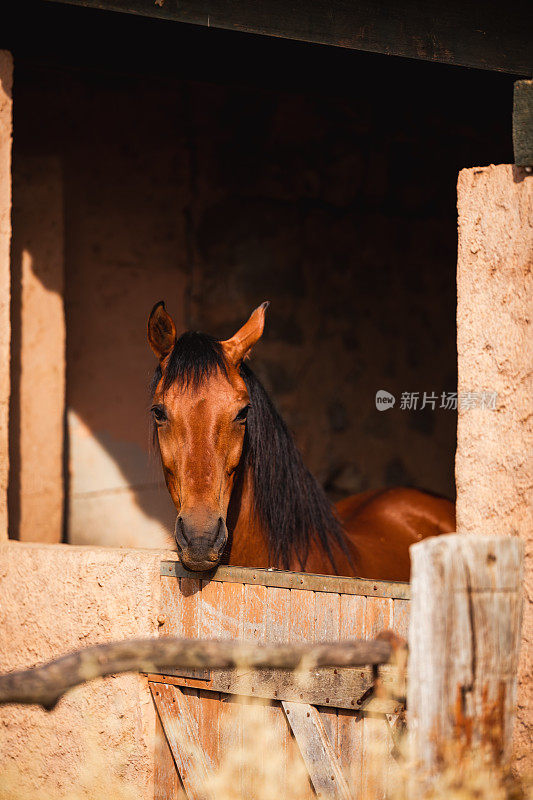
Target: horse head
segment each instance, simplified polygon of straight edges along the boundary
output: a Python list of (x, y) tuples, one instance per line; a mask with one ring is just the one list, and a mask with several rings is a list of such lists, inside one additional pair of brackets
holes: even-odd
[(247, 322), (229, 340), (221, 341), (204, 334), (189, 332), (178, 338), (175, 325), (163, 302), (159, 302), (153, 308), (148, 321), (148, 342), (160, 362), (155, 375), (151, 412), (159, 447), (165, 481), (177, 511), (174, 535), (180, 559), (185, 567), (193, 571), (211, 570), (220, 563), (228, 538), (226, 519), (236, 474), (242, 455), (250, 400), (246, 385), (240, 373), (241, 364), (262, 335), (268, 303), (264, 303), (254, 310)]

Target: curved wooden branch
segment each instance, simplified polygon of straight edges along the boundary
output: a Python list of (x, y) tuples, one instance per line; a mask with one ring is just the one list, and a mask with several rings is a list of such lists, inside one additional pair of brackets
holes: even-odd
[(137, 639), (99, 645), (80, 650), (34, 668), (0, 675), (0, 704), (11, 703), (38, 704), (50, 711), (67, 690), (86, 681), (113, 674), (135, 671), (153, 673), (165, 668), (191, 669), (195, 668), (230, 669), (238, 667), (280, 669), (288, 669), (326, 667), (354, 667), (387, 663), (393, 652), (390, 642), (383, 640), (368, 641), (356, 640), (341, 643), (272, 645), (266, 646), (228, 641), (165, 638), (158, 639)]

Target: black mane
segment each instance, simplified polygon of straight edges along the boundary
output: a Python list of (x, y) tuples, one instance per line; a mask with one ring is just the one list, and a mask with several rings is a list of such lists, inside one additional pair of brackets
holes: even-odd
[[(347, 554), (345, 538), (339, 522), (322, 488), (304, 465), (301, 455), (285, 423), (277, 411), (260, 381), (249, 367), (243, 363), (240, 372), (250, 396), (250, 410), (247, 418), (245, 440), (241, 465), (250, 467), (253, 481), (255, 509), (267, 533), (269, 554), (272, 566), (289, 570), (294, 554), (303, 570), (307, 559), (310, 543), (315, 537), (335, 567), (331, 544), (335, 543)], [(163, 391), (177, 381), (195, 389), (211, 374), (219, 370), (227, 375), (227, 369), (220, 341), (203, 333), (189, 332), (182, 335), (176, 342), (164, 374), (158, 365), (152, 383), (152, 394), (163, 376)]]
[(220, 341), (213, 337), (200, 332), (189, 331), (185, 333), (176, 341), (170, 356), (164, 375), (159, 364), (156, 369), (151, 384), (152, 397), (158, 384), (163, 376), (163, 393), (167, 390), (176, 382), (195, 389), (210, 375), (217, 371), (227, 375), (226, 363)]

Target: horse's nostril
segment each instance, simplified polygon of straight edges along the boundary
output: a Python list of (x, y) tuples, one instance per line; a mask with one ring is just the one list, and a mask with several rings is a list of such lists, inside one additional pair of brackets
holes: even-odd
[(175, 530), (175, 535), (176, 541), (179, 547), (189, 544), (189, 539), (187, 535), (186, 535), (184, 522), (182, 517), (178, 516), (176, 521)]
[(225, 544), (226, 538), (226, 530), (224, 520), (219, 516), (217, 529), (215, 539), (213, 543), (213, 547), (218, 553)]

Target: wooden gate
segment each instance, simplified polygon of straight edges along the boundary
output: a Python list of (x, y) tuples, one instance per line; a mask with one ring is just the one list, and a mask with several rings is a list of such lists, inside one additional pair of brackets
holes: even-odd
[[(310, 779), (300, 786), (298, 797), (323, 796), (343, 799), (379, 796), (382, 791), (370, 767), (375, 747), (385, 754), (385, 762), (394, 758), (394, 726), (402, 709), (398, 702), (374, 697), (372, 668), (310, 670), (302, 681), (298, 674), (281, 671), (234, 672), (200, 670), (193, 674), (170, 670), (147, 676), (158, 713), (155, 800), (172, 800), (185, 795), (191, 800), (210, 797), (209, 775), (227, 765), (231, 755), (262, 729), (267, 752), (255, 756), (269, 759), (275, 749), (279, 797), (296, 797), (288, 766), (303, 758)], [(236, 639), (261, 643), (314, 642), (374, 637), (386, 628), (406, 638), (409, 607), (409, 584), (222, 566), (212, 580), (200, 580), (176, 562), (161, 563), (161, 591), (160, 636)], [(233, 772), (233, 782), (240, 783), (240, 796), (252, 799), (255, 793), (245, 760)], [(387, 774), (387, 763), (380, 763), (379, 774)], [(266, 701), (258, 706), (256, 697)]]

